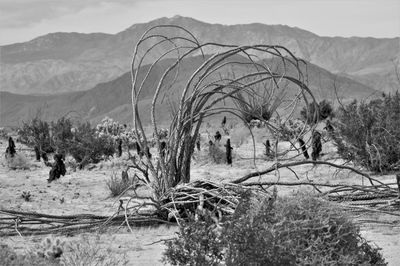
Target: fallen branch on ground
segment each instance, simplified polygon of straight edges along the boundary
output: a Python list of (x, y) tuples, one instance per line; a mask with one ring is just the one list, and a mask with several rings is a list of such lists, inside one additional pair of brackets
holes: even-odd
[(368, 179), (372, 186), (375, 186), (373, 182), (375, 182), (381, 185), (386, 185), (383, 183), (373, 178), (369, 175), (357, 169), (348, 166), (335, 164), (330, 162), (322, 161), (304, 160), (306, 161), (299, 161), (282, 164), (278, 162), (273, 165), (267, 169), (262, 171), (253, 172), (231, 182), (234, 184), (238, 184), (248, 180), (249, 179), (253, 177), (259, 177), (263, 175), (267, 174), (281, 168), (285, 168), (295, 166), (303, 165), (307, 164), (320, 165), (328, 165), (339, 169), (343, 169), (352, 171)]

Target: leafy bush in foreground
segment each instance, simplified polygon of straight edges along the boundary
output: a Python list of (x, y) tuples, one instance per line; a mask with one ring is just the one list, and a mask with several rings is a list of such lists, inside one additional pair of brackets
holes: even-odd
[(338, 149), (338, 153), (345, 159), (352, 160), (373, 171), (378, 172), (396, 171), (400, 169), (400, 146), (398, 145), (400, 138), (400, 93), (393, 95), (384, 95), (382, 99), (375, 100), (368, 103), (354, 101), (348, 105), (340, 107), (337, 113), (337, 121), (335, 124), (336, 133), (333, 137)]
[(322, 200), (302, 195), (281, 199), (255, 198), (245, 194), (233, 217), (224, 223), (220, 232), (216, 228), (212, 218), (207, 217), (197, 221), (191, 221), (181, 227), (178, 238), (166, 243), (167, 248), (164, 254), (164, 261), (176, 265), (218, 265), (222, 263), (228, 265), (387, 265), (377, 248), (371, 246), (360, 234), (360, 229), (337, 209)]

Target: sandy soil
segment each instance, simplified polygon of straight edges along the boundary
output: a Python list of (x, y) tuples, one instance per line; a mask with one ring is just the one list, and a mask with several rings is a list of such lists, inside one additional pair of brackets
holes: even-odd
[[(71, 214), (86, 213), (108, 215), (113, 214), (119, 205), (110, 196), (105, 182), (115, 173), (120, 176), (121, 159), (116, 159), (98, 164), (94, 169), (73, 172), (68, 168), (66, 176), (50, 184), (46, 181), (50, 169), (42, 163), (34, 162), (34, 154), (17, 142), (17, 152), (25, 156), (30, 165), (30, 170), (9, 170), (3, 156), (0, 161), (0, 208), (30, 211), (52, 214)], [(161, 259), (164, 246), (161, 240), (173, 237), (177, 229), (173, 226), (168, 227), (163, 225), (158, 227), (140, 228), (134, 228), (133, 233), (124, 228), (117, 230), (113, 228), (102, 234), (83, 234), (70, 237), (62, 236), (65, 241), (79, 240), (83, 236), (93, 240), (100, 248), (112, 253), (126, 254), (130, 265), (162, 265)], [(206, 179), (218, 182), (230, 181), (256, 170), (264, 169), (273, 163), (262, 159), (257, 159), (255, 165), (252, 159), (253, 152), (252, 144), (249, 140), (241, 141), (232, 141), (234, 149), (234, 166), (220, 165), (210, 163), (205, 147), (200, 153), (196, 153), (192, 169), (192, 179)], [(360, 184), (365, 181), (360, 176), (344, 171), (337, 173), (334, 169), (324, 166), (304, 165), (295, 168), (297, 177), (289, 170), (282, 169), (278, 172), (263, 176), (262, 180), (274, 181), (278, 178), (282, 181), (295, 181), (296, 178), (314, 180), (315, 182), (350, 183)], [(370, 223), (363, 223), (361, 228), (364, 236), (369, 240), (374, 242), (380, 247), (389, 265), (400, 265), (400, 259), (398, 255), (400, 248), (400, 225), (385, 225)], [(11, 245), (19, 252), (23, 252), (37, 245), (45, 236), (1, 238), (1, 242)], [(324, 154), (323, 159), (332, 159), (337, 157), (331, 144), (326, 144), (324, 148)], [(24, 191), (29, 191), (32, 196), (31, 202), (25, 202), (21, 195)], [(294, 192), (298, 188), (279, 188), (278, 193), (283, 194)], [(256, 158), (262, 158), (263, 146), (256, 146)], [(380, 181), (393, 182), (394, 176), (379, 176)], [(287, 143), (279, 143), (278, 151), (283, 151), (291, 144)], [(367, 218), (373, 220), (390, 218), (374, 215)], [(0, 150), (4, 151), (7, 143), (3, 140), (0, 146)], [(296, 153), (283, 156), (283, 160), (288, 157)]]

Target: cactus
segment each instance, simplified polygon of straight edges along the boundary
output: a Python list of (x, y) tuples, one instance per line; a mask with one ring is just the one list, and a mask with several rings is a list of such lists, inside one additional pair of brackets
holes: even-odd
[(31, 196), (30, 191), (23, 191), (22, 195), (20, 196), (27, 202), (31, 201)]
[(56, 260), (60, 258), (63, 253), (64, 243), (63, 241), (62, 241), (58, 238), (49, 237), (44, 240), (43, 240), (41, 244), (38, 248), (37, 254), (39, 257), (43, 257), (50, 260)]

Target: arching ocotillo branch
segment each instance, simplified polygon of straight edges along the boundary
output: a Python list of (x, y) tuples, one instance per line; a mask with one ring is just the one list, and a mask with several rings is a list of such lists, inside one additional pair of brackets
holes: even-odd
[[(288, 103), (286, 108), (292, 109), (285, 118), (291, 117), (297, 105), (302, 99), (305, 103), (309, 100), (316, 101), (307, 84), (307, 75), (302, 70), (304, 61), (295, 57), (288, 49), (282, 46), (270, 45), (250, 45), (238, 46), (229, 44), (209, 43), (201, 44), (192, 33), (182, 27), (174, 25), (159, 25), (151, 28), (144, 33), (135, 46), (131, 65), (133, 120), (138, 142), (143, 149), (148, 149), (149, 145), (147, 140), (138, 105), (144, 90), (154, 89), (151, 105), (150, 116), (156, 142), (159, 152), (161, 152), (156, 113), (156, 109), (161, 100), (174, 89), (179, 89), (180, 95), (177, 100), (176, 112), (173, 116), (167, 141), (168, 152), (159, 155), (157, 159), (146, 157), (146, 164), (151, 172), (157, 192), (160, 195), (180, 182), (188, 182), (190, 178), (190, 169), (191, 159), (202, 122), (206, 118), (218, 113), (232, 113), (241, 120), (239, 106), (218, 106), (229, 99), (241, 103), (249, 108), (253, 102), (246, 102), (246, 97), (242, 98), (239, 94), (249, 95), (253, 94), (265, 100), (271, 114), (267, 118), (259, 116), (263, 120), (267, 120), (275, 114), (279, 118), (279, 108), (285, 96), (284, 89), (295, 91), (295, 99), (287, 99)], [(187, 59), (199, 54), (203, 56), (197, 61), (199, 65), (194, 69), (189, 71), (185, 69), (187, 76), (182, 76), (183, 63)], [(273, 58), (278, 59), (276, 66), (272, 66), (265, 58)], [(143, 64), (151, 62), (150, 66), (144, 69)], [(204, 55), (209, 51), (213, 53), (209, 56)], [(256, 91), (255, 86), (259, 86), (260, 92)], [(155, 83), (151, 83), (150, 79), (155, 79)], [(179, 79), (179, 88), (175, 87)], [(271, 129), (278, 129), (271, 124)], [(173, 58), (169, 61), (164, 61), (168, 58)], [(151, 75), (158, 70), (157, 75)], [(228, 75), (232, 71), (233, 77)]]

